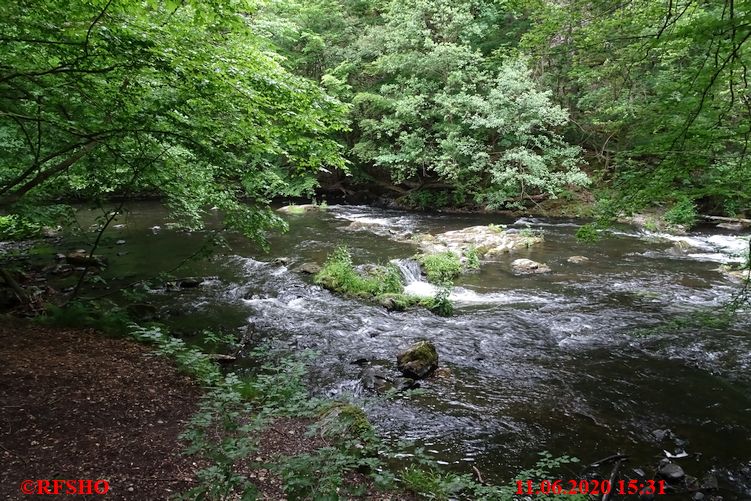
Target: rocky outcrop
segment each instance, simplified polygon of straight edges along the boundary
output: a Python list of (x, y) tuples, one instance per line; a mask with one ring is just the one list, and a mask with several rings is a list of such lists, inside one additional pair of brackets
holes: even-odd
[(551, 271), (551, 269), (547, 264), (541, 263), (528, 259), (516, 259), (511, 264), (513, 272), (519, 274), (532, 274), (547, 273)]
[(284, 214), (304, 214), (308, 212), (312, 212), (317, 211), (326, 210), (327, 206), (326, 205), (312, 204), (302, 204), (300, 205), (291, 205), (280, 207), (277, 211)]
[(314, 275), (320, 272), (322, 268), (319, 264), (312, 262), (306, 262), (299, 265), (296, 269), (299, 273)]
[(508, 231), (496, 225), (474, 226), (458, 230), (449, 231), (435, 235), (425, 234), (415, 235), (413, 238), (424, 252), (430, 254), (451, 251), (460, 256), (464, 255), (468, 252), (476, 252), (481, 259), (491, 260), (495, 257), (521, 249), (530, 247), (543, 242), (543, 237), (539, 234), (521, 231)]
[(416, 379), (421, 379), (426, 377), (438, 368), (438, 355), (435, 346), (431, 343), (427, 341), (419, 341), (411, 346), (401, 353), (397, 355), (397, 367), (407, 378)]

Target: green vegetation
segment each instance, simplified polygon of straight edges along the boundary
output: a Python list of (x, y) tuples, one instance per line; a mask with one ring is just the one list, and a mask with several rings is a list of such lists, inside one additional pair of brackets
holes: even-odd
[(354, 267), (350, 252), (346, 247), (339, 247), (330, 254), (321, 270), (315, 277), (315, 283), (343, 294), (364, 299), (375, 298), (384, 294), (401, 294), (404, 290), (399, 271), (395, 266), (389, 265), (382, 267), (372, 267), (361, 273)]
[(481, 264), (480, 259), (480, 255), (476, 247), (471, 246), (464, 252), (464, 256), (466, 260), (465, 265), (465, 269), (471, 271), (475, 271), (480, 269)]
[(424, 270), (429, 282), (439, 285), (450, 283), (459, 276), (462, 271), (463, 267), (459, 257), (456, 253), (449, 251), (445, 252), (432, 254), (422, 254), (418, 256), (418, 260)]
[(43, 8), (22, 1), (8, 4), (0, 23), (2, 33), (0, 87), (0, 209), (19, 215), (13, 225), (48, 224), (37, 209), (62, 197), (94, 201), (114, 195), (160, 194), (185, 226), (198, 227), (207, 208), (218, 207), (225, 215), (225, 224), (260, 240), (267, 228), (283, 228), (283, 222), (266, 208), (271, 197), (311, 192), (319, 168), (344, 166), (339, 145), (329, 134), (343, 129), (344, 106), (311, 82), (288, 72), (247, 20), (256, 7), (242, 2), (96, 2), (72, 3), (60, 0), (45, 0)]
[(683, 226), (687, 228), (691, 227), (696, 223), (697, 219), (696, 205), (688, 198), (683, 198), (675, 203), (664, 215), (666, 221), (671, 224)]
[(314, 278), (315, 283), (335, 292), (364, 300), (369, 300), (380, 304), (392, 311), (403, 311), (414, 306), (423, 307), (439, 315), (448, 316), (453, 313), (453, 306), (449, 300), (450, 286), (445, 284), (434, 297), (421, 297), (405, 294), (400, 271), (394, 265), (381, 266), (367, 265), (360, 271), (354, 266), (349, 250), (345, 247), (339, 247), (329, 255), (322, 269)]
[(588, 223), (578, 228), (575, 235), (578, 241), (587, 242), (595, 242), (601, 239), (601, 235), (599, 226), (595, 223)]

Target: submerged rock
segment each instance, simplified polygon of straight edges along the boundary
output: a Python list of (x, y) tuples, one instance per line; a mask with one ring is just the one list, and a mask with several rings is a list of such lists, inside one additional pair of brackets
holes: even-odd
[(411, 378), (407, 377), (399, 377), (395, 382), (395, 386), (396, 390), (401, 392), (416, 388), (420, 386), (418, 382)]
[(547, 264), (541, 263), (528, 259), (515, 259), (511, 264), (512, 269), (515, 273), (522, 274), (528, 274), (547, 273), (551, 271), (551, 269)]
[(131, 303), (126, 308), (128, 315), (137, 321), (147, 321), (154, 320), (159, 318), (158, 309), (154, 305), (146, 303)]
[(740, 222), (726, 222), (717, 224), (717, 228), (719, 228), (734, 231), (742, 231), (748, 228), (747, 224)]
[(474, 251), (481, 258), (488, 259), (520, 249), (541, 243), (544, 239), (540, 234), (507, 231), (496, 225), (475, 226), (434, 235), (424, 234), (415, 235), (413, 238), (425, 253), (432, 254), (450, 251), (460, 256), (464, 255), (468, 252)]
[(575, 256), (568, 257), (567, 262), (574, 264), (582, 264), (586, 263), (590, 261), (590, 259), (584, 256), (576, 255)]
[(431, 343), (427, 341), (419, 341), (411, 346), (401, 353), (397, 355), (397, 367), (403, 374), (409, 378), (418, 379), (424, 378), (433, 372), (438, 366), (438, 355), (435, 346)]
[(200, 286), (204, 282), (204, 278), (192, 277), (182, 278), (178, 283), (178, 286), (183, 289), (190, 288), (196, 288)]
[(312, 262), (306, 262), (297, 267), (296, 271), (301, 273), (314, 275), (320, 272), (322, 268), (319, 264)]

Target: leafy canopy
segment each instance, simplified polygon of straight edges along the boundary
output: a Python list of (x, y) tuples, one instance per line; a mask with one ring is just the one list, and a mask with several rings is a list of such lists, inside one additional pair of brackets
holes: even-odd
[(265, 209), (270, 198), (278, 194), (296, 194), (314, 187), (316, 172), (328, 166), (343, 168), (340, 147), (329, 135), (343, 127), (344, 106), (309, 81), (291, 74), (248, 23), (256, 7), (250, 2), (215, 0), (211, 2), (104, 1), (74, 2), (52, 0), (42, 2), (20, 1), (6, 4), (0, 26), (0, 207), (22, 214), (43, 201), (64, 196), (93, 200), (113, 194), (160, 193), (187, 225), (199, 226), (204, 208), (221, 208), (229, 225), (261, 238), (263, 230), (282, 222)]

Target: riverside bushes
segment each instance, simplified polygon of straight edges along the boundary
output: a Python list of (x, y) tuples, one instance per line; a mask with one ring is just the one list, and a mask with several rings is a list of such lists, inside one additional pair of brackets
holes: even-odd
[(462, 272), (463, 267), (459, 257), (456, 253), (449, 251), (433, 254), (423, 254), (418, 256), (418, 260), (426, 274), (429, 282), (440, 285), (453, 282)]

